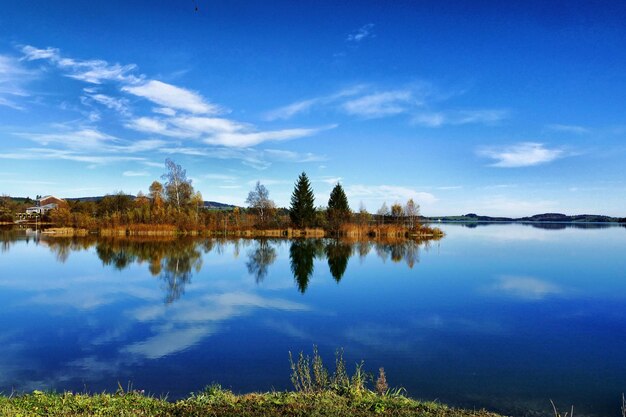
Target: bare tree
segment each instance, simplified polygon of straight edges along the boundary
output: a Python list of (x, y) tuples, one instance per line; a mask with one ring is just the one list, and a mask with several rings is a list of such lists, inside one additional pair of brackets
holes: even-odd
[(384, 201), (382, 205), (377, 212), (377, 215), (382, 218), (382, 224), (384, 224), (385, 220), (385, 216), (388, 216), (389, 214), (389, 210), (387, 205), (386, 204)]
[(258, 180), (254, 188), (254, 189), (249, 192), (246, 202), (250, 207), (258, 211), (259, 217), (259, 223), (263, 225), (267, 220), (266, 216), (275, 206), (274, 202), (269, 198), (269, 192), (265, 186), (260, 183)]
[(409, 227), (412, 229), (419, 225), (420, 206), (414, 202), (414, 201), (411, 197), (406, 204), (404, 210), (409, 222)]
[(175, 205), (178, 210), (190, 202), (193, 192), (193, 188), (191, 184), (191, 180), (187, 179), (185, 170), (168, 157), (165, 161), (165, 165), (168, 171), (161, 177), (166, 180), (165, 190), (169, 203)]

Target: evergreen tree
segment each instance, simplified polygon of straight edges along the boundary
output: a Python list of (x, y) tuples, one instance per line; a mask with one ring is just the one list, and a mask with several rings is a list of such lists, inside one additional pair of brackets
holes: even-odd
[(304, 227), (311, 226), (315, 217), (314, 196), (309, 179), (304, 171), (299, 177), (295, 185), (291, 198), (291, 204), (289, 212), (291, 221), (295, 226), (303, 228)]
[(330, 227), (336, 229), (343, 223), (349, 220), (350, 216), (350, 209), (347, 197), (340, 183), (337, 183), (331, 192), (328, 204), (327, 214)]

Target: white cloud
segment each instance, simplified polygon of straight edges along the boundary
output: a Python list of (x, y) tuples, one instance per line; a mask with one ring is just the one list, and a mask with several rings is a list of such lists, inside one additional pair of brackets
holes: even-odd
[(18, 134), (21, 136), (45, 146), (52, 144), (56, 144), (76, 150), (79, 149), (101, 149), (103, 145), (114, 142), (119, 142), (119, 139), (101, 132), (95, 129), (90, 129), (86, 128), (81, 130), (57, 133), (33, 134)]
[(141, 157), (98, 155), (79, 153), (74, 151), (44, 148), (26, 148), (14, 153), (0, 153), (0, 159), (19, 160), (40, 160), (44, 159), (51, 160), (64, 160), (87, 163), (96, 165), (100, 165), (112, 163), (133, 161), (140, 162), (145, 159)]
[(383, 117), (403, 113), (407, 111), (411, 105), (415, 105), (416, 101), (411, 90), (406, 89), (402, 90), (387, 91), (363, 96), (343, 103), (342, 107), (348, 114), (371, 118)]
[(61, 56), (59, 49), (53, 48), (39, 49), (29, 45), (22, 47), (23, 59), (28, 61), (39, 60), (46, 60), (55, 65), (60, 69), (68, 72), (65, 76), (93, 84), (100, 84), (106, 80), (111, 80), (127, 82), (138, 82), (140, 78), (128, 73), (133, 72), (137, 67), (133, 64), (128, 65), (110, 64), (104, 60), (78, 60)]
[(304, 153), (300, 153), (292, 151), (273, 149), (265, 149), (263, 153), (273, 160), (279, 161), (290, 162), (297, 162), (301, 163), (310, 162), (316, 162), (328, 160), (326, 156), (316, 154), (308, 152)]
[(346, 40), (350, 42), (360, 42), (368, 37), (372, 37), (376, 36), (372, 33), (372, 31), (375, 25), (370, 23), (364, 25), (354, 32), (347, 36)]
[(390, 185), (379, 185), (375, 186), (363, 185), (351, 185), (346, 188), (346, 196), (356, 199), (367, 199), (371, 201), (381, 202), (385, 201), (390, 202), (404, 202), (412, 198), (418, 204), (433, 204), (438, 200), (433, 194), (425, 192), (420, 192), (407, 187)]
[(170, 108), (164, 107), (160, 107), (158, 108), (154, 108), (152, 111), (155, 113), (164, 115), (168, 116), (172, 116), (176, 115), (176, 111)]
[(224, 110), (219, 106), (206, 102), (202, 96), (195, 92), (156, 80), (151, 80), (137, 86), (127, 86), (122, 88), (122, 91), (144, 98), (162, 106), (172, 109), (177, 109), (186, 111), (196, 114), (213, 114), (222, 113)]
[(220, 181), (231, 182), (235, 181), (239, 178), (237, 177), (232, 175), (222, 174), (210, 173), (212, 174), (208, 174), (202, 175), (202, 178), (212, 180), (216, 180)]
[(565, 156), (564, 150), (555, 148), (551, 149), (544, 146), (544, 144), (531, 142), (526, 142), (504, 147), (485, 147), (478, 150), (479, 155), (495, 160), (491, 166), (504, 168), (525, 167), (548, 163)]
[(89, 97), (95, 101), (105, 106), (110, 109), (117, 111), (123, 115), (129, 115), (128, 104), (128, 100), (121, 98), (116, 98), (103, 94), (90, 94)]
[(443, 112), (428, 112), (420, 113), (413, 117), (412, 123), (428, 127), (440, 127), (446, 125), (486, 124), (494, 124), (508, 117), (510, 113), (506, 110), (498, 109), (484, 109), (480, 110), (466, 110)]
[(317, 181), (325, 183), (329, 185), (333, 185), (333, 186), (338, 183), (341, 182), (342, 178), (343, 177), (324, 177), (317, 180)]
[(289, 119), (298, 114), (306, 113), (312, 108), (316, 106), (325, 105), (334, 103), (343, 98), (354, 96), (362, 92), (366, 86), (363, 85), (357, 85), (353, 87), (344, 89), (330, 95), (317, 97), (299, 101), (290, 104), (270, 111), (264, 115), (264, 119), (269, 121)]
[(28, 96), (28, 93), (22, 88), (23, 82), (32, 77), (32, 73), (23, 68), (18, 60), (8, 56), (0, 55), (0, 106), (4, 106), (12, 108), (16, 110), (23, 110), (22, 106), (16, 102), (17, 98)]
[(547, 125), (547, 129), (559, 132), (571, 133), (579, 135), (588, 133), (591, 131), (587, 128), (582, 126), (574, 125), (555, 124)]
[(303, 128), (287, 129), (271, 131), (252, 132), (248, 133), (244, 132), (222, 133), (214, 136), (210, 136), (204, 139), (204, 142), (211, 145), (218, 145), (230, 147), (251, 147), (267, 141), (282, 141), (304, 137), (311, 136), (323, 130), (336, 127), (334, 126), (319, 128)]
[(57, 61), (60, 59), (60, 53), (59, 49), (49, 47), (45, 49), (41, 49), (28, 45), (22, 48), (22, 52), (24, 55), (24, 59), (30, 61), (43, 59)]
[(149, 172), (145, 171), (134, 171), (130, 170), (128, 171), (124, 171), (122, 175), (128, 177), (143, 177), (148, 176), (151, 174)]

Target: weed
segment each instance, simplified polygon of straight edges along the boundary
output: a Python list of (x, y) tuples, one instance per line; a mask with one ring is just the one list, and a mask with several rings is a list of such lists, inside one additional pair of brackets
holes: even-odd
[(385, 395), (389, 388), (388, 385), (386, 378), (386, 375), (382, 366), (380, 369), (379, 367), (379, 374), (375, 384), (376, 391), (380, 396)]

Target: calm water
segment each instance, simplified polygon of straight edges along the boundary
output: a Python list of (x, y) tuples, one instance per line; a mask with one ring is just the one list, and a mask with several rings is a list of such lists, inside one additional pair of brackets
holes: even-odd
[(116, 390), (118, 381), (155, 394), (169, 393), (170, 398), (181, 397), (214, 381), (239, 392), (289, 388), (288, 351), (310, 351), (314, 343), (329, 363), (336, 347), (344, 347), (349, 364), (363, 358), (370, 372), (384, 365), (390, 385), (404, 386), (412, 397), (434, 399), (461, 406), (484, 407), (522, 416), (527, 409), (550, 412), (550, 397), (563, 408), (574, 404), (577, 415), (619, 415), (620, 397), (626, 389), (626, 228), (618, 227), (595, 229), (568, 228), (551, 230), (521, 225), (492, 225), (469, 228), (458, 225), (444, 225), (447, 236), (439, 242), (427, 244), (344, 244), (329, 240), (279, 241), (185, 239), (174, 241), (147, 241), (35, 238), (4, 232), (0, 255), (0, 391), (44, 389), (88, 391)]

